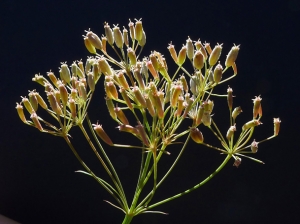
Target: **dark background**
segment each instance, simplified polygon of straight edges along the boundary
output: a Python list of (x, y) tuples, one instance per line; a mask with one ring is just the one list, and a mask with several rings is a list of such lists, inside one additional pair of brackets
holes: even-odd
[[(42, 91), (37, 84), (30, 82), (35, 73), (45, 74), (51, 69), (57, 73), (57, 68), (63, 60), (71, 64), (72, 60), (85, 59), (88, 53), (83, 44), (82, 35), (89, 27), (101, 37), (104, 22), (127, 26), (129, 18), (143, 18), (143, 24), (147, 37), (147, 44), (143, 55), (147, 55), (154, 49), (163, 53), (169, 61), (169, 67), (172, 63), (166, 47), (171, 40), (178, 50), (185, 41), (188, 35), (194, 40), (200, 39), (210, 42), (212, 46), (218, 42), (224, 43), (223, 60), (233, 43), (241, 44), (241, 50), (237, 62), (239, 74), (230, 84), (234, 91), (236, 106), (241, 105), (244, 111), (240, 125), (251, 116), (252, 104), (251, 99), (256, 95), (262, 94), (264, 115), (262, 120), (264, 124), (258, 128), (255, 137), (258, 141), (273, 134), (272, 117), (281, 117), (282, 127), (279, 137), (260, 145), (258, 153), (255, 157), (264, 161), (265, 166), (246, 159), (239, 168), (231, 167), (232, 161), (211, 181), (197, 191), (155, 209), (169, 213), (168, 216), (156, 214), (146, 214), (135, 218), (132, 223), (269, 223), (277, 221), (283, 223), (295, 223), (299, 222), (299, 127), (299, 40), (300, 0), (271, 1), (157, 1), (104, 1), (100, 0), (80, 1), (40, 1), (2, 0), (0, 4), (1, 38), (0, 127), (0, 214), (25, 224), (36, 223), (121, 223), (124, 214), (102, 201), (106, 199), (115, 202), (92, 178), (73, 172), (82, 168), (62, 139), (43, 134), (34, 129), (21, 123), (14, 108), (16, 103), (33, 88)], [(193, 186), (212, 172), (222, 160), (223, 156), (209, 149), (190, 144), (178, 166), (160, 189), (153, 201), (158, 201)], [(108, 148), (109, 153), (119, 172), (122, 180), (130, 196), (135, 186), (140, 155), (139, 151)], [(91, 109), (91, 117), (93, 121), (99, 120), (113, 138), (127, 142), (127, 137), (117, 136), (116, 123), (106, 121), (109, 117), (103, 104), (103, 96), (101, 90)], [(95, 171), (100, 176), (107, 177), (97, 162), (86, 143), (80, 141), (80, 133), (75, 128), (71, 133), (78, 148), (84, 159)], [(215, 117), (220, 121), (221, 130), (226, 131), (228, 114), (225, 102), (214, 108)], [(164, 160), (161, 170), (165, 170), (179, 150), (174, 148), (171, 155)], [(227, 88), (227, 83), (219, 88), (219, 92), (225, 92)]]

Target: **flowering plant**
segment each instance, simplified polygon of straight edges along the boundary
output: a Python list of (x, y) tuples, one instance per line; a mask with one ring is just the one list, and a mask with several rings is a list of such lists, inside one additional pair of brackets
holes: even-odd
[[(274, 131), (273, 135), (263, 140), (250, 142), (256, 127), (261, 124), (262, 112), (261, 97), (257, 96), (253, 101), (253, 116), (238, 129), (236, 123), (237, 117), (242, 111), (241, 107), (233, 107), (233, 90), (229, 86), (226, 94), (215, 93), (215, 87), (228, 81), (237, 76), (237, 69), (236, 60), (240, 49), (240, 45), (234, 45), (228, 53), (223, 67), (220, 58), (222, 50), (222, 44), (218, 44), (212, 49), (209, 43), (204, 43), (199, 40), (193, 42), (189, 37), (177, 55), (174, 45), (170, 43), (168, 47), (171, 56), (177, 67), (176, 72), (171, 72), (163, 55), (159, 51), (154, 51), (147, 57), (141, 58), (141, 53), (146, 43), (146, 35), (140, 19), (135, 22), (129, 22), (129, 32), (125, 27), (122, 32), (116, 24), (112, 29), (107, 22), (104, 26), (105, 34), (100, 38), (89, 29), (84, 36), (84, 43), (87, 49), (93, 56), (87, 58), (85, 64), (81, 61), (74, 61), (70, 67), (65, 63), (61, 64), (58, 77), (51, 71), (47, 73), (48, 79), (41, 75), (36, 75), (32, 80), (43, 86), (46, 94), (47, 101), (35, 90), (29, 91), (28, 97), (22, 97), (21, 103), (17, 103), (16, 108), (20, 118), (25, 124), (37, 128), (39, 131), (64, 138), (73, 153), (84, 168), (81, 172), (92, 177), (115, 199), (115, 203), (106, 201), (111, 205), (125, 213), (123, 224), (130, 223), (134, 216), (145, 213), (165, 213), (152, 210), (157, 206), (182, 196), (202, 186), (215, 176), (227, 163), (230, 159), (234, 159), (233, 165), (237, 167), (241, 164), (241, 157), (248, 158), (260, 163), (264, 162), (247, 155), (257, 152), (258, 144), (278, 136), (281, 120), (274, 117)], [(171, 172), (183, 154), (190, 140), (196, 143), (218, 151), (225, 156), (224, 161), (206, 178), (202, 180), (196, 185), (187, 190), (158, 202), (153, 202), (155, 193)], [(102, 144), (108, 147), (135, 148), (141, 151), (141, 164), (134, 196), (130, 204), (118, 175)], [(89, 105), (97, 88), (104, 88), (106, 94), (105, 99), (107, 109), (119, 132), (127, 132), (139, 140), (140, 145), (128, 145), (120, 144), (111, 139), (99, 123), (92, 123), (88, 115)], [(110, 181), (105, 180), (94, 173), (81, 158), (70, 139), (70, 132), (72, 128), (78, 126), (102, 166), (110, 177)], [(219, 129), (213, 118), (213, 113), (214, 104), (217, 98), (227, 98), (229, 114), (228, 131), (223, 134)], [(161, 157), (171, 155), (167, 150), (174, 144), (181, 144), (181, 149), (166, 173), (159, 180), (158, 176)], [(202, 133), (199, 129), (210, 129), (216, 138), (216, 143), (221, 143), (222, 148), (206, 142)], [(38, 109), (46, 111), (55, 123), (47, 120), (38, 115)], [(152, 189), (143, 198), (141, 194), (145, 189), (146, 184), (152, 184)], [(115, 58), (108, 52), (107, 47), (111, 48)], [(89, 125), (89, 132), (84, 126), (84, 121)], [(224, 73), (228, 71), (233, 72), (230, 76)], [(130, 113), (135, 119), (128, 119)], [(190, 63), (190, 71), (185, 66)], [(30, 115), (30, 119), (27, 118), (27, 111)], [(239, 135), (234, 134), (240, 129)], [(185, 119), (190, 122), (186, 125)]]

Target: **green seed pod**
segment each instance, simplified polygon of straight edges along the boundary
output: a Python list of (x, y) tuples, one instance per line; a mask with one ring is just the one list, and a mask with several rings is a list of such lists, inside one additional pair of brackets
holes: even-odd
[(194, 55), (193, 60), (193, 67), (196, 69), (201, 70), (204, 66), (205, 58), (203, 54), (202, 55), (201, 51), (197, 50)]
[(194, 56), (194, 46), (191, 39), (190, 38), (189, 36), (187, 40), (186, 40), (187, 56), (190, 60), (192, 60)]
[(230, 67), (234, 65), (235, 62), (238, 55), (239, 49), (240, 49), (239, 46), (241, 45), (236, 46), (235, 44), (231, 49), (227, 56), (225, 63), (226, 68), (227, 67)]
[(190, 135), (193, 141), (199, 144), (203, 143), (204, 139), (202, 132), (198, 130), (200, 129), (193, 127), (191, 128), (190, 129)]
[(227, 132), (226, 137), (228, 140), (232, 137), (233, 133), (236, 131), (236, 127), (235, 124), (229, 128)]
[(23, 97), (22, 98), (22, 103), (25, 107), (27, 111), (31, 114), (35, 112), (29, 100), (27, 99), (29, 98)]
[(144, 145), (149, 146), (149, 141), (145, 130), (143, 125), (138, 121), (138, 125), (135, 126), (135, 127), (138, 131), (138, 133)]
[(54, 86), (58, 87), (57, 82), (58, 81), (56, 77), (53, 72), (49, 71), (51, 72), (47, 72), (47, 75), (53, 84)]
[(274, 127), (274, 136), (277, 136), (278, 135), (280, 130), (280, 126), (281, 120), (279, 118), (275, 118), (273, 119)]
[(242, 126), (242, 130), (244, 131), (248, 129), (259, 125), (262, 124), (259, 120), (254, 119), (246, 123)]
[(136, 103), (137, 103), (143, 107), (143, 108), (147, 108), (147, 104), (144, 97), (141, 92), (139, 87), (135, 86), (132, 88), (132, 92), (133, 92), (136, 99)]
[(41, 131), (43, 131), (43, 129), (39, 121), (38, 117), (36, 113), (32, 113), (30, 117), (32, 120), (36, 128), (40, 130)]
[(141, 20), (136, 20), (135, 27), (135, 39), (138, 41), (142, 40), (143, 35), (143, 31), (142, 22)]
[[(231, 89), (228, 85), (227, 94), (227, 99), (228, 107), (230, 111), (232, 110), (233, 102), (233, 98), (232, 91), (233, 93), (232, 87)], [(238, 114), (235, 116), (236, 117)], [(233, 118), (233, 115), (232, 116)]]
[(144, 96), (146, 101), (147, 107), (147, 109), (150, 115), (153, 117), (155, 116), (155, 111), (152, 103), (150, 99), (148, 94), (145, 94)]
[(219, 64), (216, 66), (215, 67), (213, 76), (214, 78), (214, 82), (217, 84), (221, 81), (222, 77), (223, 68), (220, 63), (219, 61)]
[(43, 86), (45, 86), (48, 82), (49, 81), (42, 76), (43, 75), (35, 74), (35, 76), (36, 77), (32, 78), (32, 81), (36, 82)]
[(211, 48), (210, 43), (205, 43), (204, 46), (209, 55), (212, 53), (212, 49)]
[(27, 121), (24, 114), (23, 108), (24, 107), (19, 104), (19, 103), (15, 103), (18, 105), (16, 106), (17, 112), (22, 122), (27, 123)]
[(80, 78), (84, 78), (85, 76), (83, 62), (82, 61), (78, 61), (78, 65), (79, 69), (77, 69), (77, 74)]
[(115, 120), (117, 120), (117, 116), (114, 109), (115, 108), (113, 102), (111, 98), (106, 97), (106, 103), (110, 116)]
[(159, 69), (161, 66), (158, 61), (155, 55), (152, 53), (152, 55), (151, 53), (149, 57), (152, 63), (155, 70), (159, 70)]
[(69, 99), (69, 106), (71, 113), (72, 118), (75, 119), (77, 115), (76, 107), (75, 100), (73, 99)]
[(36, 93), (37, 100), (39, 104), (43, 109), (47, 110), (48, 108), (47, 104), (45, 102), (41, 96), (40, 97), (39, 93)]
[(99, 137), (107, 144), (112, 146), (113, 144), (112, 140), (111, 140), (102, 127), (102, 126), (97, 123), (98, 124), (93, 124), (94, 128), (95, 131), (98, 136)]
[(193, 94), (193, 95), (198, 96), (199, 92), (198, 90), (198, 86), (200, 86), (200, 82), (197, 76), (196, 77), (195, 75), (191, 77), (190, 82), (190, 89)]
[(104, 57), (100, 57), (98, 61), (98, 65), (102, 73), (106, 76), (108, 75), (109, 76), (113, 76), (113, 71), (112, 69), (105, 58)]
[(102, 36), (101, 38), (102, 46), (103, 49), (101, 50), (104, 52), (106, 52), (107, 38), (106, 36)]
[(128, 90), (130, 89), (127, 81), (125, 76), (124, 75), (124, 71), (119, 71), (121, 72), (117, 73), (116, 77), (117, 77), (119, 83), (124, 89)]
[(79, 82), (78, 93), (79, 91), (79, 95), (85, 102), (87, 99), (87, 94), (85, 84), (83, 82)]
[(59, 90), (54, 89), (56, 90), (52, 91), (54, 92), (54, 96), (55, 96), (57, 102), (60, 104), (60, 101), (61, 99)]
[(202, 123), (206, 126), (210, 126), (211, 124), (211, 117), (210, 113), (209, 113), (206, 111), (204, 111), (202, 119)]
[(135, 66), (137, 62), (137, 60), (135, 52), (132, 48), (129, 47), (127, 50), (127, 54), (130, 61), (130, 65), (133, 66)]
[(91, 44), (97, 49), (102, 50), (102, 43), (100, 39), (96, 34), (91, 31), (87, 31), (87, 32), (86, 36)]
[(204, 108), (203, 104), (201, 104), (198, 109), (197, 112), (197, 114), (195, 122), (196, 126), (200, 125), (201, 124), (204, 112)]
[(94, 74), (91, 72), (87, 74), (87, 81), (89, 88), (92, 92), (95, 90), (95, 81)]
[(184, 75), (182, 75), (181, 77), (180, 75), (180, 80), (182, 84), (183, 90), (186, 92), (190, 91), (189, 90), (188, 85), (186, 79)]
[(251, 144), (251, 149), (252, 153), (256, 153), (258, 150), (258, 142), (255, 141), (255, 138)]
[(194, 43), (194, 44), (196, 48), (196, 50), (199, 50), (202, 54), (204, 56), (204, 60), (208, 59), (207, 58), (207, 53), (205, 49), (200, 40), (199, 40)]
[(120, 30), (121, 29), (117, 26), (119, 25), (115, 26), (114, 25), (113, 32), (114, 38), (116, 46), (121, 49), (123, 47), (124, 41), (122, 33)]
[(62, 63), (60, 70), (60, 73), (61, 79), (67, 83), (70, 83), (71, 79), (70, 71), (66, 63)]
[(66, 88), (60, 81), (58, 85), (59, 85), (59, 87), (60, 97), (62, 102), (64, 106), (66, 106), (68, 101), (68, 93)]
[(117, 107), (114, 109), (118, 119), (124, 124), (127, 125), (129, 125), (129, 122), (127, 118), (126, 117), (126, 116), (122, 110), (123, 109), (121, 109), (118, 107)]
[(220, 45), (221, 44), (217, 44), (212, 51), (209, 58), (209, 64), (210, 66), (214, 66), (218, 61), (220, 57), (222, 49), (222, 44)]
[(107, 40), (107, 42), (111, 45), (115, 44), (114, 43), (114, 41), (113, 32), (108, 23), (105, 22), (104, 29), (105, 29), (105, 33)]
[(72, 88), (71, 91), (70, 98), (74, 100), (78, 97), (77, 96), (78, 91), (74, 88)]
[(146, 42), (146, 35), (144, 31), (142, 33), (142, 39), (138, 41), (138, 43), (141, 47), (145, 46)]
[(175, 50), (174, 45), (172, 45), (172, 42), (171, 42), (168, 47), (168, 49), (170, 53), (170, 54), (173, 59), (175, 63), (178, 63), (178, 59), (177, 54)]
[(84, 37), (84, 44), (88, 51), (92, 54), (96, 54), (96, 49), (95, 48), (87, 37)]
[(128, 25), (130, 33), (131, 40), (134, 41), (135, 39), (135, 32), (134, 23), (130, 21), (130, 18), (129, 20), (129, 24)]
[(126, 104), (130, 109), (131, 111), (133, 108), (133, 106), (127, 94), (125, 89), (122, 87), (120, 87), (119, 92), (121, 93), (122, 97)]
[(35, 111), (37, 111), (38, 107), (38, 103), (35, 90), (34, 91), (30, 91), (29, 94), (28, 93), (30, 103), (34, 110)]
[(262, 98), (259, 96), (255, 96), (255, 99), (253, 99), (253, 105), (254, 103), (253, 108), (253, 119), (256, 119), (259, 113), (260, 108), (261, 106), (261, 102)]
[(180, 51), (179, 51), (177, 64), (180, 66), (185, 62), (187, 49), (186, 46), (183, 46)]
[(105, 83), (105, 87), (106, 93), (108, 97), (116, 100), (117, 98), (118, 100), (118, 94), (115, 84), (111, 81)]
[(232, 115), (233, 120), (237, 119), (236, 118), (242, 111), (241, 107), (237, 107), (233, 110)]
[(129, 46), (128, 30), (124, 27), (123, 28), (123, 37), (124, 43), (128, 48)]

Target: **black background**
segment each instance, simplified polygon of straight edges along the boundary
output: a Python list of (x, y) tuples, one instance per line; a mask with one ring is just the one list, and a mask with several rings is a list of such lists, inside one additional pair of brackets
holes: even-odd
[[(147, 37), (147, 43), (143, 55), (148, 55), (152, 49), (162, 52), (169, 61), (169, 67), (174, 70), (166, 47), (171, 40), (178, 51), (188, 35), (194, 40), (200, 39), (210, 42), (212, 46), (218, 42), (224, 44), (223, 60), (233, 43), (241, 44), (241, 50), (237, 62), (239, 74), (230, 84), (236, 96), (234, 103), (243, 107), (244, 112), (240, 119), (240, 125), (251, 117), (252, 104), (251, 99), (256, 95), (262, 94), (264, 115), (262, 120), (263, 124), (255, 134), (257, 141), (273, 134), (273, 117), (281, 117), (281, 131), (279, 137), (260, 145), (258, 153), (255, 157), (264, 161), (265, 166), (246, 159), (239, 168), (232, 167), (231, 162), (211, 181), (197, 191), (156, 208), (170, 215), (147, 214), (136, 217), (132, 223), (271, 223), (276, 221), (284, 223), (295, 223), (299, 222), (299, 122), (299, 42), (300, 0), (273, 1), (188, 1), (112, 1), (93, 0), (87, 1), (41, 1), (1, 0), (1, 34), (0, 129), (0, 213), (22, 223), (121, 223), (123, 214), (103, 201), (112, 199), (92, 178), (73, 172), (82, 168), (62, 139), (43, 134), (34, 129), (21, 123), (14, 108), (16, 103), (32, 88), (42, 92), (37, 84), (30, 82), (33, 75), (39, 72), (44, 75), (51, 69), (56, 73), (61, 61), (67, 61), (70, 65), (73, 60), (85, 59), (88, 53), (83, 44), (82, 35), (89, 27), (101, 37), (104, 22), (127, 26), (129, 18), (143, 18), (143, 24)], [(193, 186), (212, 172), (224, 158), (219, 153), (191, 143), (177, 167), (155, 196), (154, 201), (158, 201)], [(118, 170), (130, 197), (135, 186), (140, 155), (140, 151), (108, 148), (109, 153)], [(103, 89), (93, 103), (90, 112), (93, 121), (99, 120), (110, 135), (119, 141), (128, 142), (128, 136), (118, 135), (114, 122), (110, 121), (103, 103)], [(98, 175), (108, 179), (86, 143), (80, 140), (82, 135), (75, 128), (71, 133), (78, 148), (84, 159)], [(222, 130), (226, 131), (228, 114), (225, 101), (220, 101), (213, 110)], [(161, 162), (161, 171), (165, 171), (178, 151), (176, 147), (170, 150), (172, 154)], [(227, 84), (219, 87), (218, 91), (225, 92), (227, 88)]]

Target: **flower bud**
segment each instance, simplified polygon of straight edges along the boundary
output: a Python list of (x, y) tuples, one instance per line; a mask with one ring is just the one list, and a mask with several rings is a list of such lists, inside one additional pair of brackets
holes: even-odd
[(237, 107), (233, 110), (232, 115), (233, 120), (237, 119), (236, 118), (242, 111), (241, 107)]
[(70, 83), (71, 80), (70, 71), (66, 63), (62, 63), (60, 70), (60, 73), (61, 79), (67, 83)]
[(194, 55), (193, 60), (193, 64), (194, 68), (198, 69), (198, 70), (202, 69), (204, 65), (205, 59), (204, 55), (200, 52), (202, 51), (197, 50)]
[(113, 142), (112, 141), (106, 133), (102, 127), (102, 125), (100, 125), (97, 123), (98, 124), (93, 124), (94, 128), (95, 131), (98, 136), (99, 137), (106, 143), (109, 145), (113, 145)]
[(159, 78), (158, 74), (153, 65), (151, 61), (147, 61), (147, 63), (146, 64), (148, 69), (152, 75), (154, 79), (158, 79)]
[(97, 49), (102, 50), (102, 43), (100, 39), (96, 34), (91, 31), (88, 31), (86, 35), (86, 36), (91, 44)]
[(180, 75), (180, 80), (182, 84), (183, 89), (186, 93), (187, 92), (189, 91), (188, 86), (186, 79), (184, 75), (182, 75), (181, 77)]
[(129, 47), (128, 31), (125, 27), (124, 27), (123, 28), (123, 36), (124, 42), (127, 47)]
[(159, 92), (153, 94), (154, 102), (154, 106), (156, 110), (158, 118), (161, 119), (165, 118), (164, 117), (164, 112), (163, 99), (160, 99), (163, 97), (163, 93), (161, 91), (157, 91)]
[(102, 51), (105, 52), (106, 52), (107, 38), (106, 36), (102, 36), (101, 38), (102, 46)]
[(273, 119), (274, 125), (274, 136), (277, 136), (279, 133), (281, 120), (279, 118), (275, 118)]
[(194, 43), (194, 44), (196, 48), (196, 50), (198, 50), (203, 54), (204, 58), (205, 61), (207, 58), (207, 53), (205, 49), (200, 40), (199, 40)]
[(147, 108), (147, 105), (145, 99), (140, 90), (139, 87), (135, 86), (132, 88), (132, 92), (133, 92), (135, 97), (137, 101), (136, 102), (144, 108)]
[(38, 117), (36, 113), (32, 113), (30, 117), (32, 120), (36, 128), (37, 128), (41, 131), (43, 131), (43, 129), (39, 121)]
[(34, 111), (37, 111), (38, 107), (38, 103), (36, 95), (36, 92), (34, 91), (30, 91), (29, 94), (28, 93), (30, 103)]
[(130, 65), (133, 66), (135, 66), (137, 62), (137, 60), (135, 52), (132, 48), (129, 47), (127, 50), (127, 54), (130, 61)]
[(86, 59), (85, 70), (85, 74), (88, 74), (90, 72), (93, 62), (94, 64), (95, 59), (90, 57), (88, 57), (87, 61)]
[(90, 71), (87, 75), (87, 81), (89, 88), (92, 92), (95, 90), (95, 83), (94, 74), (91, 72)]
[(142, 22), (141, 20), (136, 20), (135, 27), (135, 39), (138, 41), (142, 40), (143, 35), (143, 31)]
[(84, 44), (88, 51), (92, 54), (96, 54), (96, 49), (95, 48), (87, 37), (84, 37)]
[(155, 55), (152, 53), (152, 55), (151, 53), (149, 57), (152, 63), (155, 70), (159, 70), (159, 69), (161, 66), (158, 61)]
[(229, 128), (227, 132), (226, 137), (228, 140), (232, 137), (233, 134), (236, 130), (236, 125), (235, 124)]
[(236, 156), (235, 155), (236, 159), (235, 157), (235, 161), (233, 165), (234, 166), (239, 167), (239, 166), (241, 163), (242, 159), (240, 157)]
[(210, 126), (211, 124), (211, 115), (206, 111), (204, 111), (202, 118), (202, 123), (206, 126)]
[(142, 90), (146, 89), (145, 88), (145, 86), (144, 81), (140, 72), (140, 69), (136, 68), (135, 67), (133, 74), (134, 72), (134, 76), (135, 78), (138, 83), (139, 88)]
[(113, 75), (113, 71), (112, 69), (105, 58), (104, 57), (100, 57), (98, 61), (98, 65), (101, 71), (104, 75), (108, 75), (111, 76)]
[(119, 90), (120, 94), (121, 92), (122, 97), (124, 100), (126, 104), (130, 109), (131, 111), (133, 108), (133, 106), (128, 96), (127, 95), (126, 91), (122, 86)]
[(196, 128), (192, 127), (194, 128), (190, 128), (190, 135), (193, 141), (199, 144), (203, 143), (204, 140), (202, 132), (198, 130), (200, 129)]
[(19, 104), (19, 103), (15, 103), (18, 105), (16, 106), (17, 112), (22, 122), (27, 123), (27, 121), (24, 114), (23, 108), (24, 107)]
[(48, 108), (47, 104), (45, 102), (41, 96), (40, 97), (39, 93), (36, 93), (36, 97), (39, 104), (43, 109), (47, 110)]
[(262, 124), (259, 120), (254, 119), (248, 122), (242, 126), (242, 130), (244, 131), (248, 129), (259, 125)]
[(66, 88), (60, 81), (58, 85), (59, 85), (59, 87), (60, 97), (62, 102), (64, 106), (66, 106), (68, 101), (68, 93)]
[(33, 79), (32, 77), (32, 81), (36, 82), (43, 86), (45, 86), (48, 82), (48, 80), (41, 75), (37, 74), (36, 73)]
[(118, 100), (118, 94), (115, 84), (111, 81), (105, 83), (105, 87), (106, 93), (108, 97), (116, 100), (117, 98)]
[(124, 75), (123, 71), (119, 71), (121, 72), (117, 73), (116, 78), (117, 76), (118, 81), (123, 88), (127, 90), (128, 90), (130, 89), (127, 81)]
[(71, 91), (70, 98), (75, 100), (77, 97), (77, 95), (78, 91), (74, 88), (72, 88)]
[(87, 94), (85, 84), (83, 82), (79, 82), (78, 93), (79, 91), (79, 95), (85, 102), (87, 99)]
[(55, 96), (54, 96), (53, 92), (47, 92), (47, 96), (50, 106), (55, 113), (60, 116), (61, 114), (62, 116), (62, 111), (57, 101), (56, 100)]
[(123, 47), (124, 41), (123, 36), (118, 26), (119, 25), (113, 27), (113, 33), (116, 46), (121, 49)]
[(82, 61), (78, 61), (78, 65), (79, 69), (77, 69), (77, 73), (76, 73), (80, 78), (84, 78), (85, 77), (85, 73), (83, 72), (85, 72), (84, 68), (83, 63)]
[(177, 63), (178, 61), (178, 59), (177, 54), (175, 50), (174, 45), (173, 46), (171, 42), (168, 47), (168, 49), (172, 58), (173, 58), (174, 62)]
[(134, 23), (130, 21), (130, 18), (129, 20), (129, 24), (128, 25), (130, 33), (130, 38), (131, 36), (132, 41), (135, 40), (135, 32)]
[(225, 63), (226, 68), (227, 67), (229, 67), (233, 66), (233, 65), (235, 62), (238, 55), (239, 49), (240, 49), (239, 46), (241, 45), (236, 46), (235, 44), (231, 49), (227, 56)]
[(53, 84), (54, 86), (58, 87), (57, 82), (58, 81), (56, 77), (53, 72), (49, 71), (51, 72), (47, 72), (47, 75)]
[(127, 125), (129, 124), (129, 122), (121, 108), (117, 107), (114, 109), (118, 119), (124, 124)]
[(198, 86), (200, 86), (200, 82), (198, 77), (194, 75), (193, 75), (190, 80), (190, 89), (193, 94), (193, 95), (198, 96), (199, 92), (198, 90)]
[(216, 64), (219, 59), (219, 58), (221, 54), (222, 48), (222, 44), (220, 45), (221, 44), (217, 44), (212, 51), (209, 58), (209, 65), (212, 66)]
[(29, 100), (27, 99), (29, 98), (23, 97), (22, 98), (22, 103), (25, 107), (27, 111), (31, 114), (35, 112)]
[(258, 149), (258, 142), (255, 141), (255, 138), (251, 144), (251, 149), (252, 153), (256, 153)]
[(144, 96), (146, 101), (147, 107), (147, 109), (150, 115), (153, 117), (155, 116), (155, 111), (152, 103), (149, 97), (150, 96), (146, 94), (145, 96)]
[(105, 22), (104, 26), (106, 38), (107, 38), (107, 42), (111, 45), (113, 45), (114, 41), (113, 32), (108, 23)]
[(214, 82), (217, 84), (221, 81), (222, 77), (223, 68), (220, 63), (216, 66), (215, 65), (214, 74)]
[(60, 104), (61, 97), (60, 94), (59, 90), (54, 89), (56, 90), (52, 91), (54, 92), (54, 96), (55, 96), (57, 102)]
[(190, 60), (192, 60), (194, 56), (194, 46), (191, 39), (190, 38), (189, 36), (187, 40), (186, 40), (187, 56)]
[(75, 100), (73, 99), (69, 99), (69, 106), (71, 113), (72, 118), (75, 119), (77, 115), (76, 108)]
[(261, 105), (261, 100), (263, 99), (259, 96), (255, 96), (255, 99), (253, 99), (253, 105), (254, 103), (253, 110), (253, 119), (256, 119), (259, 113)]
[(146, 35), (144, 31), (142, 33), (142, 39), (138, 41), (138, 43), (141, 47), (145, 46), (146, 42)]
[(171, 97), (171, 107), (175, 108), (177, 104), (178, 100), (179, 97), (182, 92), (183, 88), (183, 86), (179, 84), (175, 84), (177, 85), (174, 85)]
[(180, 51), (179, 51), (177, 64), (180, 66), (185, 62), (186, 57), (186, 53), (187, 49), (186, 46), (183, 46)]
[(212, 53), (212, 49), (211, 48), (210, 43), (205, 43), (204, 46), (209, 55)]
[(106, 98), (106, 104), (111, 117), (115, 120), (117, 119), (117, 117), (116, 113), (114, 109), (115, 109), (113, 102), (111, 98), (106, 97), (105, 100)]
[[(233, 102), (233, 97), (232, 92), (233, 92), (232, 88), (228, 87), (227, 92), (228, 93), (227, 96), (227, 100), (229, 109), (232, 110)], [(235, 117), (241, 112), (242, 111), (240, 111)], [(234, 117), (233, 114), (232, 117)]]
[(198, 109), (195, 123), (196, 125), (197, 126), (201, 124), (204, 112), (204, 108), (203, 104), (201, 104)]

